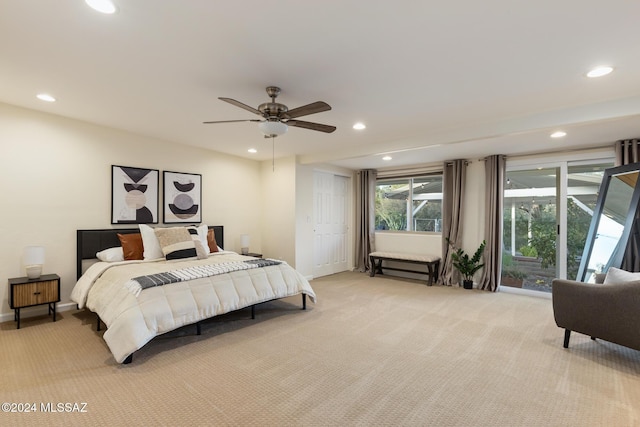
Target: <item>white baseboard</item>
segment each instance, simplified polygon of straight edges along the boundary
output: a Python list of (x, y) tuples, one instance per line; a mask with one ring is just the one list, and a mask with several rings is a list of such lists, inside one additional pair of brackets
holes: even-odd
[[(46, 315), (48, 312), (48, 305), (44, 304), (46, 305), (41, 305), (32, 307), (22, 308), (20, 314), (21, 319), (24, 319), (30, 317), (42, 315)], [(56, 304), (56, 312), (61, 312), (74, 310), (78, 309), (76, 303), (69, 302), (69, 303), (60, 304)], [(0, 322), (14, 321), (14, 312), (11, 312), (0, 315)]]

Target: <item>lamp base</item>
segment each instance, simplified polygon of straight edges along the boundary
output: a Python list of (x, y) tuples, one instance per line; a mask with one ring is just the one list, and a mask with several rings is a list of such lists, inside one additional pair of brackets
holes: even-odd
[(36, 279), (40, 278), (42, 271), (42, 265), (28, 265), (30, 266), (26, 266), (26, 273), (28, 278), (31, 279)]

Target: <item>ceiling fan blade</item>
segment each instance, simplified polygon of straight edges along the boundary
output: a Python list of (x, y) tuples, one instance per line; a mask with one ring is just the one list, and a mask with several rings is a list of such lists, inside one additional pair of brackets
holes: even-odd
[(327, 125), (309, 122), (296, 120), (289, 120), (285, 122), (289, 126), (298, 127), (328, 133), (333, 133), (337, 128), (334, 126)]
[(318, 101), (313, 103), (292, 109), (282, 115), (288, 118), (294, 118), (298, 117), (331, 110), (331, 106), (322, 101)]
[(254, 108), (236, 100), (230, 98), (220, 97), (219, 98), (219, 99), (246, 110), (258, 115), (262, 116), (264, 114), (258, 110)]
[(243, 122), (260, 122), (263, 120), (255, 119), (247, 119), (243, 120), (233, 120), (213, 121), (207, 121), (203, 122), (203, 124), (207, 124), (224, 123)]

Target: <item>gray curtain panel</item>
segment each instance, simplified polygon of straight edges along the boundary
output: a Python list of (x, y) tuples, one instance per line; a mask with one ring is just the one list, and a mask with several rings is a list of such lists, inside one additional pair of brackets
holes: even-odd
[(628, 140), (622, 140), (616, 141), (615, 146), (616, 158), (615, 162), (615, 166), (621, 166), (633, 163), (636, 163), (640, 161), (639, 151), (640, 139), (630, 139)]
[(452, 242), (455, 246), (459, 247), (462, 239), (462, 216), (466, 176), (467, 160), (455, 160), (444, 163), (443, 180), (442, 220), (443, 224), (442, 229), (442, 260), (440, 268), (439, 284), (449, 286), (458, 283), (457, 272), (452, 265), (451, 248), (448, 241)]
[(356, 228), (357, 232), (356, 239), (356, 268), (361, 272), (369, 271), (372, 268), (368, 254), (375, 251), (375, 200), (376, 178), (377, 174), (375, 170), (362, 170), (357, 173), (356, 185)]
[(485, 195), (485, 209), (486, 213), (485, 222), (485, 236), (486, 244), (484, 254), (484, 266), (483, 273), (478, 285), (480, 289), (495, 292), (498, 288), (501, 274), (502, 246), (502, 221), (505, 169), (505, 159), (503, 155), (493, 155), (485, 159), (485, 178), (486, 182)]

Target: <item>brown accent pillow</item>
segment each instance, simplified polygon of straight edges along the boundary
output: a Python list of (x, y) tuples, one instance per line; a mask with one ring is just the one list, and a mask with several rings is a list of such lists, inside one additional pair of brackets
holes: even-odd
[(141, 234), (139, 233), (122, 234), (118, 233), (117, 235), (121, 243), (123, 250), (123, 255), (125, 260), (143, 260), (143, 243)]
[(207, 235), (207, 240), (210, 252), (210, 253), (217, 252), (219, 251), (215, 236), (213, 229), (209, 229)]

